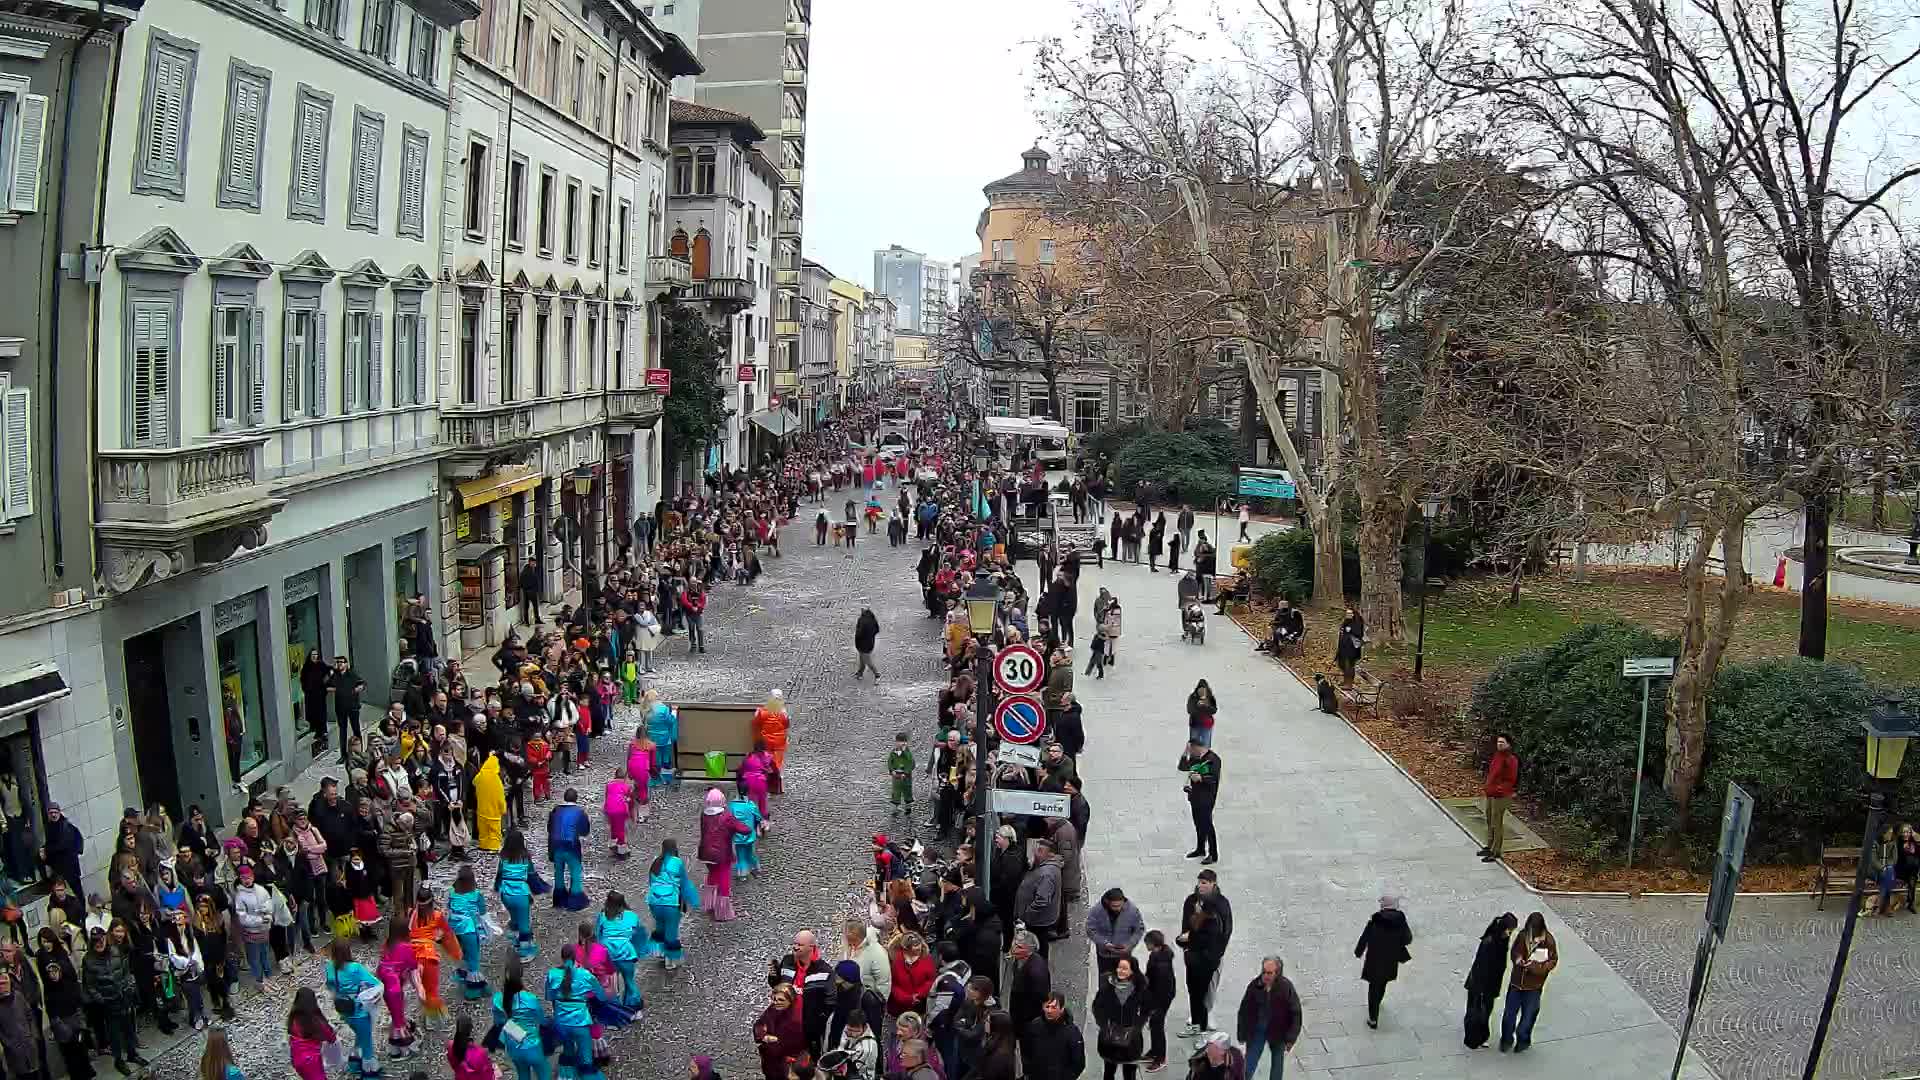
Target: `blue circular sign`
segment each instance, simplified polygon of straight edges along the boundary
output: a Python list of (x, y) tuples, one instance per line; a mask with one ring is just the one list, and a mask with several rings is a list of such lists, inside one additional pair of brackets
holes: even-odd
[(1044, 735), (1046, 728), (1045, 708), (1039, 699), (1030, 694), (1007, 695), (994, 709), (993, 720), (1000, 737), (1009, 742), (1026, 745), (1035, 743)]

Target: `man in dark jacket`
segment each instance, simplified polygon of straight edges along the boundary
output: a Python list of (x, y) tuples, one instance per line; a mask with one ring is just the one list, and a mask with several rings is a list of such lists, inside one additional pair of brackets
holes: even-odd
[(1064, 996), (1058, 992), (1051, 992), (1046, 997), (1039, 1017), (1024, 1029), (1021, 1051), (1023, 1074), (1029, 1080), (1077, 1080), (1086, 1067), (1084, 1045), (1078, 1025), (1067, 1008)]
[(794, 986), (801, 995), (804, 1028), (811, 1052), (817, 1057), (822, 1048), (834, 1010), (832, 989), (833, 969), (820, 953), (811, 930), (801, 930), (795, 935), (791, 952), (770, 965), (768, 983), (770, 987), (785, 982)]
[(1203, 866), (1218, 862), (1218, 843), (1213, 821), (1213, 815), (1218, 794), (1221, 775), (1221, 758), (1208, 747), (1197, 741), (1190, 741), (1178, 764), (1178, 769), (1186, 775), (1185, 785), (1196, 834), (1195, 848), (1187, 854), (1188, 858), (1203, 857)]
[(531, 555), (519, 571), (517, 584), (521, 595), (521, 618), (532, 626), (538, 626), (540, 622), (540, 607), (542, 583), (542, 574), (537, 560)]
[(831, 1007), (825, 1045), (831, 1048), (841, 1045), (843, 1032), (851, 1015), (858, 1011), (868, 1030), (881, 1030), (880, 1025), (884, 1017), (885, 999), (878, 992), (863, 985), (858, 960), (842, 960), (833, 967), (831, 982)]
[(1018, 890), (1027, 868), (1026, 859), (1015, 828), (1009, 825), (1001, 825), (995, 832), (993, 843), (990, 903), (999, 922), (1003, 939), (1002, 948), (1011, 948), (1019, 912), (1016, 903)]
[(1041, 1013), (1043, 1001), (1052, 990), (1050, 969), (1045, 958), (1038, 953), (1038, 943), (1032, 932), (1023, 930), (1015, 934), (1012, 950), (1012, 963), (1007, 1001), (1015, 1031), (1024, 1034)]
[(1283, 962), (1277, 955), (1262, 959), (1260, 974), (1249, 983), (1238, 1009), (1236, 1037), (1246, 1046), (1247, 1061), (1246, 1080), (1254, 1080), (1262, 1053), (1272, 1052), (1270, 1075), (1274, 1080), (1282, 1080), (1285, 1057), (1301, 1034), (1302, 1008), (1295, 987), (1283, 974)]
[(53, 877), (65, 880), (72, 889), (82, 888), (84, 880), (81, 873), (80, 858), (84, 851), (84, 838), (76, 826), (65, 817), (58, 803), (49, 803), (46, 810), (46, 835), (41, 851), (41, 860), (49, 869)]
[(360, 737), (360, 707), (366, 683), (350, 666), (346, 656), (336, 656), (333, 671), (329, 674), (327, 684), (334, 694), (334, 715), (341, 729), (340, 745), (342, 765), (347, 764), (347, 748), (350, 737)]

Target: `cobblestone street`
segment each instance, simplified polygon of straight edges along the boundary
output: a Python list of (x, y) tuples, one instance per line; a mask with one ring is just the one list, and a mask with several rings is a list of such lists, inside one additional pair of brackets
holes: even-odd
[[(1800, 1074), (1827, 986), (1841, 928), (1844, 899), (1830, 898), (1825, 911), (1816, 911), (1806, 895), (1736, 899), (1727, 939), (1718, 951), (1704, 1004), (1693, 1030), (1690, 1044), (1710, 1062), (1722, 1080), (1754, 1080)], [(1909, 916), (1859, 920), (1844, 988), (1829, 1036), (1821, 1076), (1827, 1080), (1872, 1080), (1920, 1074), (1920, 1000), (1911, 991), (1920, 967), (1920, 939)], [(1702, 915), (1701, 901), (1660, 898), (1629, 900), (1554, 898), (1550, 906), (1663, 1016), (1681, 1017)]]
[[(783, 687), (794, 719), (786, 773), (788, 794), (774, 802), (774, 831), (761, 841), (762, 873), (734, 889), (740, 920), (718, 925), (695, 913), (684, 924), (688, 962), (671, 974), (645, 964), (646, 1019), (614, 1035), (613, 1078), (679, 1080), (692, 1053), (712, 1053), (722, 1074), (734, 1078), (758, 1075), (749, 1029), (766, 1002), (766, 967), (800, 927), (813, 927), (831, 956), (838, 957), (838, 924), (870, 874), (868, 837), (877, 830), (896, 834), (906, 822), (888, 811), (884, 761), (895, 731), (909, 729), (923, 767), (943, 671), (934, 623), (924, 618), (913, 570), (919, 547), (888, 548), (884, 537), (863, 537), (851, 560), (842, 549), (813, 546), (808, 506), (799, 524), (783, 534), (784, 559), (767, 560), (768, 573), (756, 587), (716, 586), (707, 619), (709, 653), (688, 661), (683, 637), (667, 639), (656, 659), (660, 686), (670, 701), (760, 701), (770, 688)], [(599, 803), (615, 762), (611, 751), (571, 778), (555, 777), (556, 791), (572, 783), (594, 823), (586, 874), (593, 907), (574, 916), (535, 902), (535, 922), (541, 950), (528, 975), (539, 978), (610, 888), (621, 889), (632, 903), (644, 895), (647, 868), (662, 836), (677, 836), (689, 857), (697, 834), (697, 806), (706, 786), (693, 782), (653, 793), (651, 820), (630, 832), (631, 859), (609, 861)], [(240, 1061), (250, 1077), (281, 1077), (287, 1070), (285, 981), (271, 1001), (246, 991), (232, 1033)], [(852, 629), (861, 606), (872, 606), (882, 623), (876, 658), (884, 679), (852, 682)], [(422, 1055), (403, 1064), (437, 1077), (448, 1075), (443, 1049), (452, 1018), (428, 1029)], [(156, 1060), (155, 1076), (190, 1076), (202, 1040), (195, 1036)], [(544, 821), (549, 804), (539, 804), (527, 839), (546, 872)], [(497, 939), (489, 945), (486, 970), (495, 988), (510, 946)], [(315, 956), (300, 960), (298, 982), (321, 988), (323, 961)], [(613, 737), (600, 743), (622, 754), (634, 720), (623, 708)], [(433, 884), (443, 898), (456, 866), (444, 861), (434, 867)], [(473, 861), (484, 891), (492, 882), (496, 860), (480, 854)], [(916, 816), (925, 818), (927, 777), (916, 777)], [(461, 1007), (448, 964), (441, 978), (456, 1014)], [(376, 946), (363, 943), (355, 954), (372, 966)], [(1085, 975), (1069, 986), (1078, 1001)], [(388, 1064), (387, 1077), (408, 1075)], [(477, 1010), (477, 1029), (488, 1022)]]

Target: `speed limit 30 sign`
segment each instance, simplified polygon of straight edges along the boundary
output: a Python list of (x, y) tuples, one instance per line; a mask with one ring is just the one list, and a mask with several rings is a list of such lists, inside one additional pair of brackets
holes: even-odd
[(1039, 689), (1045, 681), (1044, 665), (1039, 651), (1027, 644), (1013, 644), (998, 650), (993, 662), (993, 676), (996, 689), (1003, 694), (1025, 694)]

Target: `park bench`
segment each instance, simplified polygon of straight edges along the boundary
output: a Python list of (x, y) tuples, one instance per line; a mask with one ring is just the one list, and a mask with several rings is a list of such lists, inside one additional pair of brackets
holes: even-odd
[(1859, 849), (1846, 847), (1822, 849), (1819, 866), (1816, 870), (1811, 893), (1816, 902), (1816, 910), (1824, 910), (1824, 904), (1830, 886), (1837, 882), (1842, 883), (1843, 889), (1857, 873), (1860, 854)]
[(1363, 668), (1356, 671), (1354, 685), (1341, 688), (1341, 695), (1354, 705), (1367, 708), (1372, 716), (1377, 719), (1380, 698), (1388, 684), (1370, 671)]

